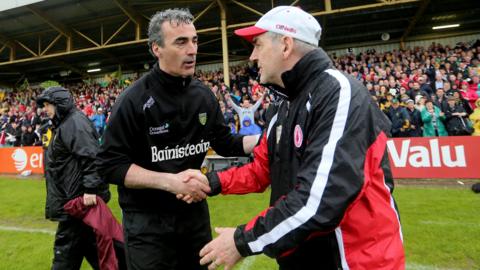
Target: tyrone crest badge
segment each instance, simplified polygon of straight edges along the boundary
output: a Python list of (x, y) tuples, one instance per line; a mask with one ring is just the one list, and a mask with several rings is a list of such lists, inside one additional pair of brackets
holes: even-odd
[(205, 113), (201, 113), (197, 116), (199, 117), (199, 121), (201, 125), (205, 125), (207, 121), (207, 114)]
[(303, 140), (303, 133), (301, 128), (298, 124), (295, 126), (294, 133), (294, 145), (298, 148), (300, 148), (302, 144)]

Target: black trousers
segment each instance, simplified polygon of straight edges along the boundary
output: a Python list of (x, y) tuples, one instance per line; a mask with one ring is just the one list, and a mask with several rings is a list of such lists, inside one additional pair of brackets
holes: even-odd
[(191, 204), (188, 209), (173, 213), (148, 212), (136, 211), (123, 211), (123, 221), (126, 251), (126, 258), (128, 269), (133, 270), (186, 270), (207, 269), (207, 267), (199, 264), (200, 259), (199, 252), (208, 242), (212, 240), (210, 222), (207, 201), (201, 201), (203, 202)]
[(338, 245), (333, 233), (327, 235), (318, 237), (308, 240), (301, 244), (290, 254), (277, 259), (277, 261), (280, 270), (342, 270), (340, 256), (338, 250)]
[(73, 219), (71, 220), (59, 222), (55, 237), (54, 248), (54, 256), (52, 266), (52, 270), (76, 270), (80, 269), (84, 257), (85, 257), (93, 269), (99, 269), (96, 240), (95, 235), (92, 229), (80, 220)]

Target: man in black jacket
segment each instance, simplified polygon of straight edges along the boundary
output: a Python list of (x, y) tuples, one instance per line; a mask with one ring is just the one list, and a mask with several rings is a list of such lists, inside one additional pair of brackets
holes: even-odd
[(45, 152), (45, 174), (47, 190), (46, 209), (46, 218), (59, 222), (55, 238), (53, 264), (51, 269), (80, 269), (84, 256), (94, 269), (98, 269), (98, 259), (94, 231), (82, 222), (68, 215), (63, 208), (67, 202), (82, 195), (84, 204), (88, 206), (96, 204), (96, 195), (99, 195), (106, 203), (110, 198), (108, 184), (104, 183), (98, 176), (95, 165), (95, 159), (98, 149), (98, 135), (93, 125), (84, 114), (75, 108), (72, 96), (67, 89), (60, 87), (50, 87), (42, 92), (36, 101), (39, 107), (43, 108), (52, 123), (52, 138)]
[[(193, 22), (193, 17), (188, 10), (170, 9), (155, 14), (151, 19), (148, 31), (150, 51), (158, 61), (150, 72), (141, 78), (122, 93), (115, 104), (104, 134), (104, 141), (97, 159), (100, 173), (111, 183), (118, 185), (119, 201), (122, 210), (128, 269), (206, 269), (199, 264), (199, 250), (212, 239), (207, 202), (203, 200), (210, 190), (206, 178), (198, 171), (210, 146), (221, 155), (244, 155), (251, 152), (258, 139), (256, 136), (233, 137), (225, 123), (220, 107), (212, 91), (199, 81), (193, 79), (198, 42), (197, 34)], [(189, 204), (177, 199), (176, 195), (183, 194), (188, 202), (199, 202)], [(204, 180), (187, 181), (194, 176)]]
[(467, 114), (462, 106), (458, 104), (456, 104), (457, 100), (454, 96), (448, 96), (448, 102), (444, 112), (446, 118), (445, 123), (447, 131), (450, 136), (466, 136), (470, 135), (473, 131), (469, 126), (467, 120), (468, 115)]
[(390, 122), (373, 102), (369, 93), (359, 81), (335, 69), (329, 57), (318, 45), (321, 32), (321, 27), (313, 16), (296, 7), (288, 6), (278, 6), (268, 12), (253, 26), (234, 31), (238, 35), (253, 42), (254, 48), (249, 60), (258, 62), (261, 84), (273, 84), (285, 98), (280, 104), (276, 115), (271, 119), (259, 145), (254, 150), (254, 161), (243, 166), (207, 174), (213, 194), (243, 194), (251, 192), (262, 192), (271, 184), (270, 206), (248, 222), (235, 228), (223, 228), (215, 229), (220, 235), (201, 250), (202, 264), (208, 264), (210, 270), (222, 265), (228, 270), (243, 257), (262, 253), (277, 259), (280, 269), (371, 269), (401, 270), (405, 268), (405, 262), (400, 224), (392, 194), (393, 184), (386, 147), (387, 135), (390, 129)]
[(410, 99), (408, 100), (407, 101), (407, 105), (406, 110), (409, 116), (409, 126), (406, 132), (406, 136), (409, 137), (422, 137), (422, 131), (423, 123), (421, 117), (421, 113), (414, 106), (414, 101)]

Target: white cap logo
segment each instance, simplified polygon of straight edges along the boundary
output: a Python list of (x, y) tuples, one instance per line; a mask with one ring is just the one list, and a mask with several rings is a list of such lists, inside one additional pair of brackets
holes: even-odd
[(17, 149), (13, 152), (12, 157), (14, 161), (15, 169), (16, 167), (17, 171), (21, 171), (26, 168), (27, 162), (27, 156), (26, 152), (22, 149)]
[(255, 25), (256, 27), (282, 35), (287, 35), (310, 44), (317, 46), (321, 35), (321, 27), (317, 20), (310, 14), (297, 7), (287, 6), (278, 6), (268, 12), (263, 16), (260, 19)]

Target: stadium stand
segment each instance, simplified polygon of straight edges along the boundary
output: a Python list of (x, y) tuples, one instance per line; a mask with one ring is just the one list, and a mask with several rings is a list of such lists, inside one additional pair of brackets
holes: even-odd
[[(480, 40), (470, 45), (461, 42), (453, 48), (439, 44), (433, 44), (427, 48), (417, 47), (412, 49), (378, 53), (374, 51), (331, 57), (337, 68), (353, 76), (364, 83), (371, 94), (372, 98), (391, 120), (400, 130), (399, 137), (419, 136), (423, 133), (411, 133), (413, 129), (423, 129), (422, 120), (414, 119), (414, 112), (427, 114), (427, 108), (419, 103), (430, 99), (445, 117), (439, 118), (445, 125), (450, 135), (471, 135), (473, 123), (467, 118), (476, 108), (475, 102), (480, 94), (479, 82), (480, 66)], [(40, 139), (42, 135), (41, 127), (46, 121), (45, 115), (37, 109), (34, 101), (41, 88), (32, 86), (25, 91), (6, 93), (1, 106), (0, 122), (2, 129), (0, 144), (8, 146), (24, 146), (41, 144)], [(232, 132), (238, 132), (241, 127), (235, 112), (225, 99), (225, 93), (229, 93), (235, 103), (239, 104), (244, 100), (255, 102), (265, 90), (255, 79), (257, 75), (256, 66), (242, 65), (229, 68), (232, 88), (225, 86), (223, 71), (197, 72), (196, 77), (209, 87), (225, 107), (224, 115), (227, 123), (232, 126)], [(74, 93), (77, 107), (92, 119), (100, 107), (107, 120), (114, 102), (120, 93), (139, 76), (122, 80), (113, 79), (107, 84), (90, 84), (82, 82), (64, 85)], [(265, 121), (265, 112), (269, 105), (278, 98), (270, 91), (262, 105), (256, 112), (254, 121), (262, 126)], [(396, 99), (400, 104), (398, 111), (393, 109), (392, 104)], [(408, 113), (406, 117), (399, 119), (397, 111)], [(408, 108), (406, 103), (416, 101), (416, 106)], [(454, 106), (450, 108), (447, 100), (454, 100)], [(453, 112), (464, 113), (460, 116), (451, 116)], [(99, 128), (103, 129), (106, 122), (102, 122)]]

